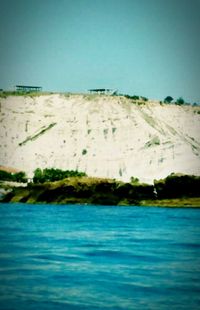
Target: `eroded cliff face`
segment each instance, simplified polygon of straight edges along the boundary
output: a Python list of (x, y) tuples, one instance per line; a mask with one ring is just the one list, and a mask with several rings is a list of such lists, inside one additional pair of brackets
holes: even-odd
[(1, 128), (0, 137), (1, 144), (0, 153), (0, 165), (11, 167), (25, 171), (30, 177), (36, 168), (53, 167), (68, 170), (78, 170), (86, 172), (89, 176), (106, 177), (129, 181), (131, 176), (137, 177), (142, 181), (149, 182), (166, 176), (173, 172), (200, 175), (200, 107), (182, 106), (161, 104), (157, 102), (137, 103), (123, 97), (117, 97), (98, 95), (72, 95), (52, 94), (54, 95), (26, 96), (10, 96), (6, 98), (0, 98), (1, 108), (0, 124)]

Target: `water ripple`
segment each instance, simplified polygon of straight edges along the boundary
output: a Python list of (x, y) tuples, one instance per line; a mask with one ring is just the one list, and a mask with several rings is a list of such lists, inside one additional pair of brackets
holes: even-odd
[(0, 221), (0, 310), (28, 310), (37, 309), (57, 310), (65, 309), (79, 310), (107, 309), (112, 310), (177, 309), (199, 309), (200, 299), (200, 213), (198, 209), (170, 209), (166, 208), (73, 206), (34, 205), (14, 204), (1, 204), (0, 209), (1, 214)]

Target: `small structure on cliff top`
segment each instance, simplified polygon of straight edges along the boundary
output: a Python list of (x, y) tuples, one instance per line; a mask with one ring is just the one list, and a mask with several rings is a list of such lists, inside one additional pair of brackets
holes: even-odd
[(42, 91), (42, 87), (38, 86), (28, 86), (20, 85), (16, 85), (16, 91), (29, 92), (33, 91), (37, 92)]

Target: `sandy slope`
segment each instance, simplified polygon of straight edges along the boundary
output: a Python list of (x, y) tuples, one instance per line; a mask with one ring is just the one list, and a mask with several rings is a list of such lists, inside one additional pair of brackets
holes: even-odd
[(0, 151), (0, 165), (7, 166), (26, 171), (31, 176), (34, 169), (38, 167), (54, 167), (64, 169), (77, 169), (85, 172), (89, 175), (127, 180), (132, 176), (138, 177), (143, 181), (150, 182), (154, 179), (164, 177), (173, 172), (180, 172), (190, 174), (200, 175), (200, 107), (169, 105), (161, 105), (155, 102), (150, 102), (138, 105), (122, 97), (117, 97), (93, 95), (68, 95), (54, 94), (29, 97), (17, 96), (10, 96), (6, 99), (0, 98), (1, 108), (0, 124), (1, 128), (0, 135), (1, 146)]

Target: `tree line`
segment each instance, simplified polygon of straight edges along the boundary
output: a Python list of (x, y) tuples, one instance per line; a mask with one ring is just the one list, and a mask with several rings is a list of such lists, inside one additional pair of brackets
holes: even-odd
[(52, 182), (64, 179), (70, 177), (79, 177), (86, 176), (86, 173), (72, 170), (64, 170), (53, 168), (47, 168), (43, 169), (37, 168), (34, 172), (33, 182), (36, 183)]

